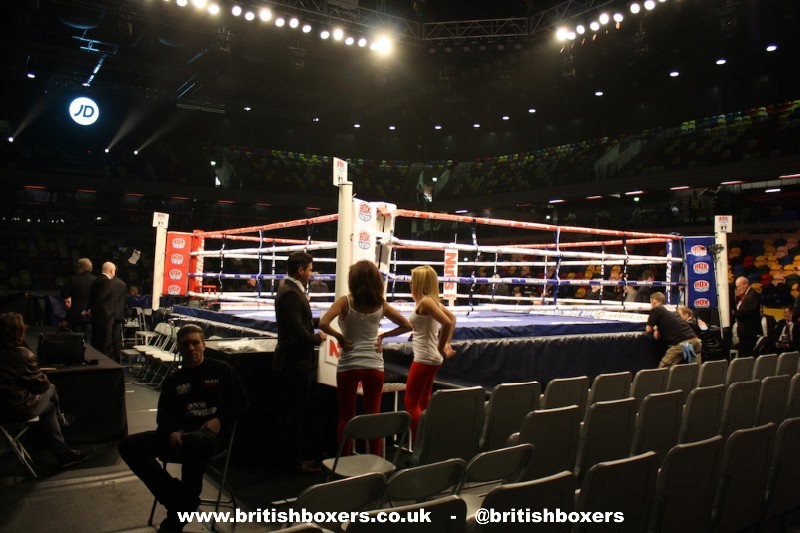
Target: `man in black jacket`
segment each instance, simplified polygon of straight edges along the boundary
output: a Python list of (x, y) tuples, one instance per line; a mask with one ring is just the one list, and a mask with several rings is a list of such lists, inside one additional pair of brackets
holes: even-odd
[(310, 438), (308, 420), (311, 413), (311, 399), (313, 386), (316, 381), (317, 363), (314, 347), (319, 345), (327, 338), (323, 332), (314, 333), (315, 325), (305, 291), (313, 271), (312, 256), (304, 252), (294, 252), (287, 259), (287, 275), (277, 293), (275, 303), (276, 318), (278, 329), (278, 341), (273, 361), (273, 370), (282, 374), (281, 384), (282, 412), (284, 416), (283, 451), (287, 463), (305, 473), (319, 472), (319, 468), (315, 463), (316, 448), (320, 445)]
[(115, 306), (114, 293), (111, 281), (116, 273), (116, 266), (110, 262), (105, 262), (102, 267), (102, 273), (92, 282), (90, 290), (89, 308), (85, 315), (91, 320), (92, 330), (92, 338), (91, 343), (94, 348), (109, 356), (111, 352), (111, 335), (115, 312)]
[(65, 321), (62, 325), (65, 325), (75, 332), (82, 332), (86, 341), (91, 343), (91, 325), (89, 320), (84, 316), (84, 312), (89, 309), (90, 290), (95, 277), (92, 273), (93, 266), (91, 261), (87, 258), (80, 258), (77, 263), (77, 274), (71, 277), (69, 284), (64, 293), (65, 303), (67, 310)]
[[(180, 521), (177, 512), (194, 512), (199, 504), (205, 467), (213, 456), (226, 448), (234, 422), (244, 414), (248, 405), (246, 393), (238, 376), (227, 363), (204, 357), (205, 344), (202, 329), (195, 325), (186, 325), (177, 332), (178, 347), (182, 358), (182, 368), (165, 379), (159, 399), (156, 430), (128, 436), (121, 441), (119, 446), (120, 456), (168, 510), (167, 517), (158, 529), (160, 533), (181, 532), (185, 524)], [(181, 479), (173, 477), (156, 462), (157, 457), (177, 459), (182, 463)]]
[(748, 278), (742, 276), (735, 280), (735, 293), (737, 302), (735, 307), (734, 314), (739, 342), (737, 346), (738, 356), (755, 356), (754, 349), (760, 329), (760, 296), (758, 292), (750, 286)]
[(122, 279), (115, 275), (111, 280), (111, 289), (113, 294), (114, 308), (114, 315), (112, 324), (111, 339), (113, 358), (116, 362), (121, 362), (121, 353), (123, 341), (123, 333), (126, 314), (128, 289), (127, 285)]
[(784, 316), (782, 320), (778, 321), (773, 333), (774, 349), (776, 353), (781, 353), (789, 351), (795, 351), (800, 349), (800, 330), (795, 320), (796, 309), (792, 306), (785, 306), (783, 310)]

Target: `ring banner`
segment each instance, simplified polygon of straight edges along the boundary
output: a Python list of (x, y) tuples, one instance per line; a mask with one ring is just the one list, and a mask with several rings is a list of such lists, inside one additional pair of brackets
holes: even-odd
[(686, 301), (689, 307), (702, 309), (719, 307), (716, 289), (717, 285), (713, 258), (710, 251), (715, 242), (713, 236), (703, 237), (684, 237), (686, 253), (687, 291), (688, 297)]
[(190, 262), (190, 254), (192, 250), (192, 241), (193, 235), (189, 233), (171, 231), (167, 233), (167, 238), (164, 271), (164, 280), (162, 292), (172, 296), (186, 296), (188, 288), (188, 277)]

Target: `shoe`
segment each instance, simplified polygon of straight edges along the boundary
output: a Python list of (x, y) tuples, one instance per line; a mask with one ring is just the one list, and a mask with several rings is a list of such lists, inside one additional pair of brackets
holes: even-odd
[(62, 412), (58, 412), (58, 420), (59, 424), (62, 428), (66, 428), (70, 426), (75, 420), (75, 415), (71, 414), (66, 414)]
[(84, 462), (88, 459), (88, 456), (82, 452), (78, 450), (69, 450), (63, 454), (58, 456), (57, 460), (59, 468), (66, 468), (74, 466)]
[(302, 460), (299, 465), (299, 472), (302, 474), (317, 474), (321, 473), (322, 469), (320, 465), (316, 461), (312, 460)]
[(158, 529), (158, 533), (181, 533), (185, 525), (178, 518), (176, 513), (168, 511), (167, 516), (160, 524)]

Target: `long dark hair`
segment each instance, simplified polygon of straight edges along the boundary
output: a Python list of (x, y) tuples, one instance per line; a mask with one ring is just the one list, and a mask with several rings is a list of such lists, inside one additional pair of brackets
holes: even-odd
[(0, 313), (0, 332), (3, 344), (18, 345), (24, 344), (26, 327), (22, 315), (16, 312)]
[(376, 265), (372, 262), (368, 260), (361, 260), (350, 267), (348, 278), (348, 284), (350, 293), (353, 297), (354, 305), (360, 308), (373, 308), (384, 305), (384, 286), (382, 277)]

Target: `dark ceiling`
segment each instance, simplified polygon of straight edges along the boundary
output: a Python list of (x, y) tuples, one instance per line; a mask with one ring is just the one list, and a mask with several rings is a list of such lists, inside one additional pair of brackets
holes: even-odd
[[(448, 133), (470, 135), (476, 122), (484, 132), (509, 130), (526, 136), (529, 147), (678, 124), (684, 120), (798, 98), (798, 71), (797, 0), (666, 0), (653, 11), (633, 17), (625, 2), (606, 1), (502, 0), (493, 1), (375, 0), (361, 4), (417, 23), (487, 18), (532, 17), (544, 12), (547, 29), (513, 37), (455, 38), (446, 40), (412, 39), (399, 43), (390, 59), (379, 59), (370, 51), (318, 39), (316, 30), (309, 34), (229, 16), (230, 2), (220, 2), (224, 11), (217, 19), (189, 8), (160, 0), (31, 0), (9, 3), (11, 26), (2, 34), (0, 67), (7, 95), (0, 119), (19, 123), (25, 110), (14, 101), (23, 92), (59, 87), (106, 95), (225, 110), (226, 117), (257, 116), (261, 127), (286, 127), (319, 118), (329, 134), (351, 131), (355, 122), (384, 133), (389, 124), (397, 125), (399, 134), (431, 135), (437, 122)], [(557, 14), (577, 13), (599, 4), (626, 15), (622, 25), (564, 45), (554, 41)], [(318, 21), (326, 19), (308, 3), (287, 0), (271, 6)], [(590, 22), (601, 10), (588, 9), (588, 13), (565, 23)], [(89, 89), (82, 88), (102, 56), (106, 56)], [(764, 50), (771, 41), (780, 46), (775, 53)], [(722, 67), (714, 63), (720, 56), (729, 61)], [(28, 71), (37, 73), (35, 81), (24, 78)], [(674, 79), (667, 75), (673, 68), (681, 73)]]

